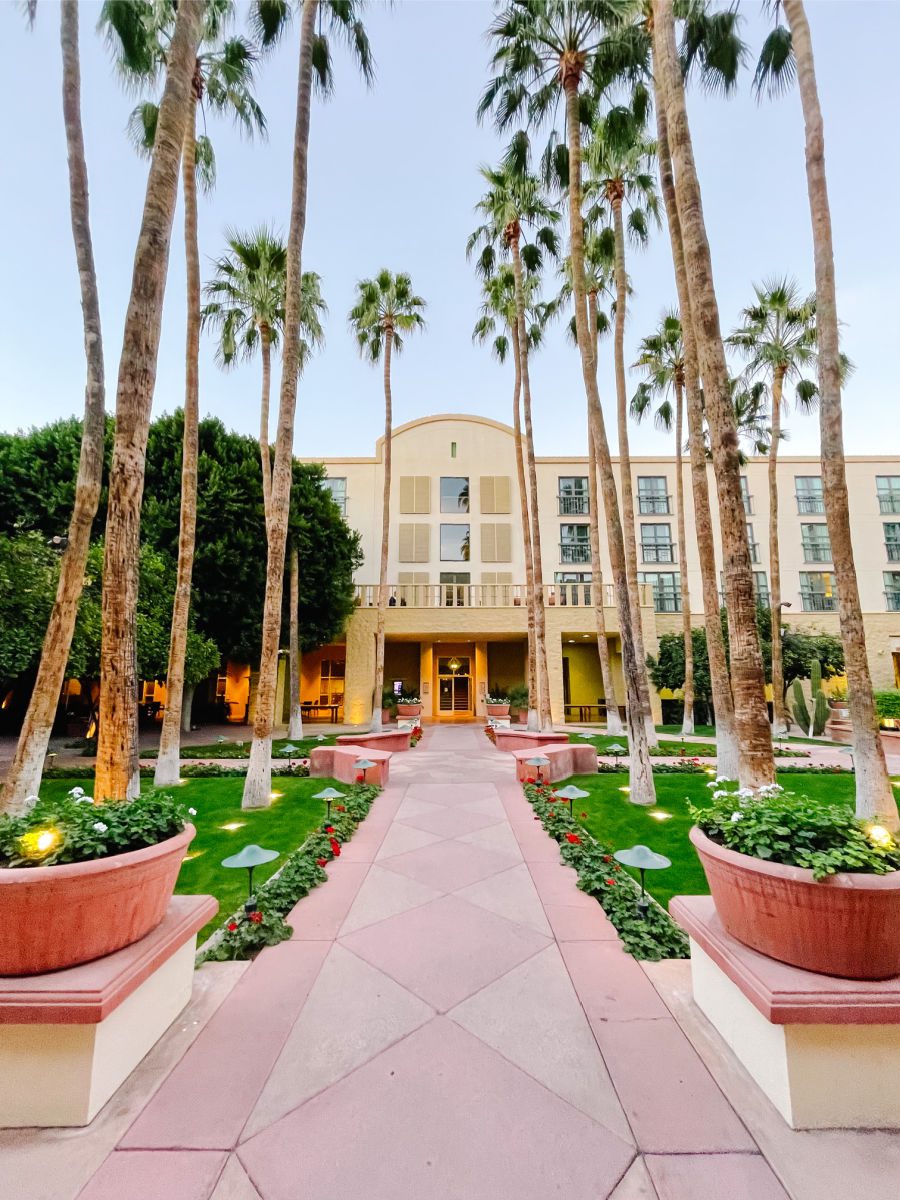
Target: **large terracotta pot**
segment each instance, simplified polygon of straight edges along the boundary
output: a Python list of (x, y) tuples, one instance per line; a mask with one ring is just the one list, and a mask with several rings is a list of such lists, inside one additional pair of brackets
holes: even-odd
[(719, 917), (727, 931), (740, 942), (772, 958), (809, 971), (851, 979), (885, 979), (900, 975), (900, 870), (884, 875), (841, 873), (816, 883), (811, 870), (762, 860), (721, 847), (695, 827), (689, 833), (703, 865)]
[(163, 921), (186, 850), (195, 835), (195, 828), (188, 824), (182, 833), (150, 847), (81, 863), (0, 870), (0, 975), (35, 975), (97, 959), (138, 941)]
[(398, 703), (397, 708), (397, 713), (399, 717), (408, 718), (416, 717), (420, 715), (422, 711), (422, 707), (421, 703), (417, 704), (410, 704)]
[(507, 717), (510, 713), (510, 707), (508, 703), (502, 703), (494, 704), (488, 703), (486, 706), (488, 716), (495, 717)]

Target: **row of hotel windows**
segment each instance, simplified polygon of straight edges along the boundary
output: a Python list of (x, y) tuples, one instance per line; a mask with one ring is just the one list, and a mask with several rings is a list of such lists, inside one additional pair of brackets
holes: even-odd
[[(801, 612), (837, 612), (837, 594), (833, 575), (829, 572), (800, 572)], [(653, 587), (655, 611), (662, 613), (676, 613), (681, 611), (680, 572), (645, 572), (638, 575), (639, 582)], [(887, 612), (900, 612), (900, 571), (883, 572), (885, 607)], [(754, 575), (754, 591), (759, 604), (768, 605), (770, 600), (766, 571), (756, 571)]]

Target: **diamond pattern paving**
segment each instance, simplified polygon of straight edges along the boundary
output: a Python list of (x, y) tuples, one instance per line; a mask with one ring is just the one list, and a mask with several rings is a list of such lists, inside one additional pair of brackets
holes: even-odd
[(446, 840), (418, 850), (380, 860), (380, 865), (386, 869), (392, 870), (445, 892), (454, 891), (515, 865), (516, 860), (509, 856), (466, 845), (456, 841)]

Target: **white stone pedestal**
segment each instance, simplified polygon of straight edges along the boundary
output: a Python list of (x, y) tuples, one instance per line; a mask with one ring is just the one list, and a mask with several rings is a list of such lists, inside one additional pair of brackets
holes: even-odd
[(775, 961), (740, 944), (723, 930), (710, 897), (677, 897), (670, 907), (673, 917), (690, 933), (693, 999), (792, 1129), (845, 1128), (900, 1128), (900, 979), (876, 982), (844, 980), (806, 972)]
[(163, 923), (138, 943), (100, 960), (46, 975), (22, 978), (0, 977), (0, 1127), (82, 1126), (88, 1124), (189, 1002), (192, 990), (197, 931), (217, 912), (217, 903), (212, 897), (174, 897)]

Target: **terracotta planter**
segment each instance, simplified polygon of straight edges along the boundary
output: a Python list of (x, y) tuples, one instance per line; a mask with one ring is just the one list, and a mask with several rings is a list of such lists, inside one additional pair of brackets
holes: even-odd
[(493, 717), (508, 717), (510, 713), (510, 707), (508, 703), (496, 704), (488, 703), (486, 707), (488, 716)]
[(900, 870), (884, 876), (844, 872), (817, 883), (809, 869), (768, 862), (721, 847), (695, 827), (689, 833), (703, 865), (718, 914), (727, 932), (744, 944), (772, 958), (812, 972), (858, 980), (891, 978), (900, 974)]
[(391, 724), (394, 718), (394, 713), (393, 709), (386, 708), (382, 708), (381, 712), (382, 720), (382, 724), (385, 725)]
[(0, 870), (0, 975), (34, 975), (101, 958), (137, 941), (161, 923), (169, 905), (185, 852), (196, 832), (190, 824), (183, 832), (157, 845), (122, 854), (75, 864)]
[(410, 718), (419, 716), (422, 711), (422, 706), (420, 703), (416, 704), (410, 704), (398, 703), (397, 708), (397, 716), (405, 718)]

